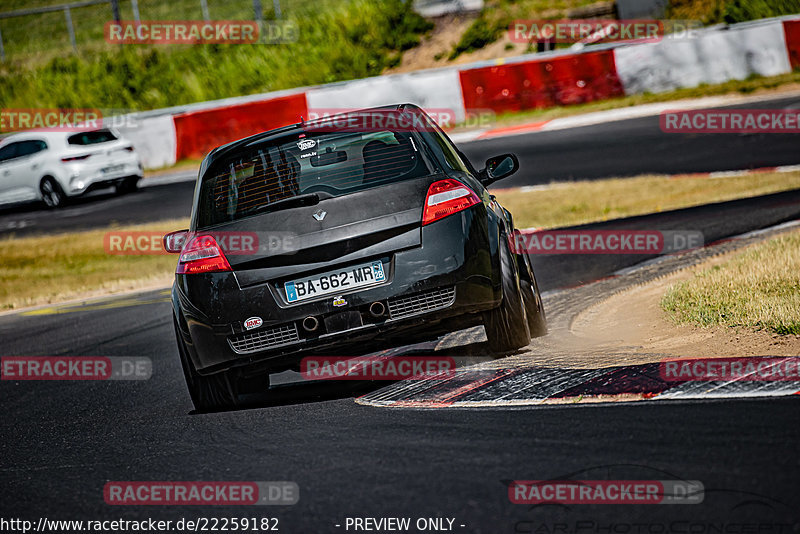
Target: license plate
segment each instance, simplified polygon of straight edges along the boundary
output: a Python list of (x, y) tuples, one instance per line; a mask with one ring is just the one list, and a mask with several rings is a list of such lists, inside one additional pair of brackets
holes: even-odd
[(107, 167), (103, 168), (102, 171), (104, 173), (109, 173), (118, 171), (123, 169), (125, 165), (123, 164), (117, 164), (119, 165), (114, 165)]
[(319, 275), (309, 278), (291, 281), (284, 283), (287, 301), (294, 302), (331, 294), (348, 292), (357, 289), (382, 283), (386, 280), (382, 262), (376, 261), (370, 263)]

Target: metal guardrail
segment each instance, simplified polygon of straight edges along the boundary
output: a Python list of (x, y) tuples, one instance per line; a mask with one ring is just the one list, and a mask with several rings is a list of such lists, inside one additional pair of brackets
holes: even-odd
[[(81, 0), (55, 5), (4, 12), (0, 12), (0, 20), (4, 20), (46, 14), (60, 11), (64, 13), (65, 23), (73, 51), (78, 52), (78, 46), (73, 18), (71, 11), (106, 4), (109, 8), (107, 15), (103, 16), (104, 21), (121, 21), (120, 4), (128, 0)], [(253, 20), (264, 20), (264, 14), (262, 6), (262, 0), (239, 0), (243, 6), (252, 5)], [(155, 3), (148, 0), (129, 0), (130, 11), (135, 22), (141, 21), (140, 10), (140, 4)], [(202, 13), (202, 19), (207, 21), (211, 20), (208, 4), (210, 0), (194, 0), (200, 11), (195, 16)], [(282, 19), (280, 0), (272, 0), (273, 14), (277, 19)], [(2, 32), (0, 30), (0, 61), (5, 61), (6, 56)], [(193, 19), (191, 13), (186, 13), (185, 19)], [(229, 5), (234, 4), (233, 0), (224, 0)], [(454, 0), (458, 1), (476, 1), (474, 0)], [(77, 22), (81, 21), (80, 17), (76, 17)], [(95, 18), (99, 14), (95, 13)]]
[[(73, 50), (77, 51), (77, 44), (75, 36), (74, 26), (72, 20), (71, 10), (101, 4), (109, 4), (111, 8), (111, 13), (115, 20), (119, 20), (119, 15), (118, 0), (85, 0), (83, 1), (64, 4), (19, 10), (8, 12), (0, 13), (0, 19), (5, 19), (60, 11), (64, 11), (65, 21)], [(2, 35), (0, 31), (0, 60), (5, 60), (5, 52)]]

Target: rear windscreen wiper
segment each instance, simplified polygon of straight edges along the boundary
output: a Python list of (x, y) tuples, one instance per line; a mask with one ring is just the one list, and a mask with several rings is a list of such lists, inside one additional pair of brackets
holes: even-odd
[(317, 193), (309, 193), (283, 199), (267, 204), (260, 206), (253, 211), (258, 212), (268, 212), (304, 206), (310, 206), (318, 204), (322, 197)]

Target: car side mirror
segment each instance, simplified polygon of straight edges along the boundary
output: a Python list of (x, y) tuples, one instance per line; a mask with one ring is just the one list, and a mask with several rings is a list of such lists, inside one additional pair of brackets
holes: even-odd
[(163, 238), (163, 245), (166, 252), (171, 253), (180, 253), (186, 241), (189, 231), (187, 230), (181, 230), (166, 234)]
[(481, 173), (481, 180), (486, 186), (496, 181), (507, 177), (515, 173), (519, 168), (519, 162), (517, 157), (513, 154), (504, 154), (489, 158), (486, 162), (485, 168)]

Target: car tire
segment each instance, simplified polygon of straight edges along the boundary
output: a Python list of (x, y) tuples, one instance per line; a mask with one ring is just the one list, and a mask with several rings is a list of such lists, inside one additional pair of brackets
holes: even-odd
[(56, 180), (50, 177), (45, 177), (40, 184), (40, 190), (42, 197), (42, 199), (47, 207), (51, 209), (57, 208), (63, 205), (65, 196), (63, 191)]
[(134, 176), (125, 178), (122, 182), (115, 186), (115, 190), (117, 194), (124, 194), (133, 192), (138, 189), (138, 185), (139, 177)]
[(500, 248), (501, 272), (503, 296), (500, 306), (484, 313), (484, 324), (490, 350), (494, 353), (504, 353), (513, 351), (528, 345), (530, 341), (530, 335), (524, 302), (520, 288), (520, 280), (507, 245), (503, 244)]
[(188, 350), (180, 332), (177, 322), (173, 316), (179, 354), (185, 379), (190, 396), (196, 409), (203, 412), (232, 409), (239, 406), (238, 395), (235, 382), (230, 372), (225, 371), (211, 375), (200, 375), (194, 368), (189, 357)]
[(531, 283), (526, 280), (521, 280), (520, 285), (525, 305), (530, 334), (532, 338), (544, 336), (547, 332), (546, 315), (538, 288), (534, 289)]

